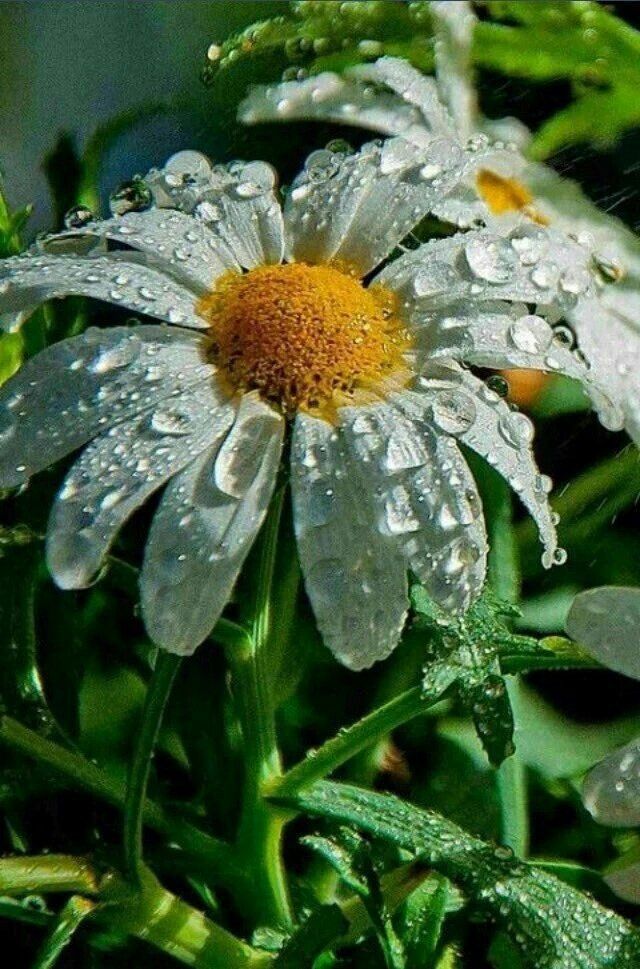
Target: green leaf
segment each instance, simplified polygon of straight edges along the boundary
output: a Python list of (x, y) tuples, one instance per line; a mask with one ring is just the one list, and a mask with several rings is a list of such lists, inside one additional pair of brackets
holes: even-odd
[(359, 833), (348, 828), (340, 828), (332, 838), (316, 836), (307, 836), (302, 842), (322, 856), (336, 872), (341, 880), (353, 894), (360, 898), (373, 926), (388, 969), (405, 969), (406, 963), (402, 944), (395, 932), (384, 899), (370, 844)]
[(96, 909), (96, 903), (79, 896), (72, 896), (61, 911), (49, 935), (45, 940), (33, 964), (31, 969), (52, 969), (65, 949), (71, 941), (73, 936), (84, 920), (90, 916)]
[(539, 651), (538, 641), (511, 632), (504, 619), (519, 615), (517, 609), (499, 599), (488, 588), (463, 617), (452, 616), (439, 609), (421, 586), (413, 586), (412, 603), (417, 615), (417, 626), (430, 632), (430, 658), (424, 669), (423, 689), (426, 697), (436, 698), (455, 682), (459, 700), (472, 717), (477, 732), (491, 763), (498, 765), (514, 751), (513, 741), (514, 721), (500, 663), (503, 654), (536, 655)]
[(349, 923), (338, 905), (334, 904), (320, 907), (304, 920), (286, 942), (273, 962), (274, 969), (297, 969), (301, 966), (311, 965), (316, 957), (322, 954), (324, 950), (347, 932)]
[(451, 895), (449, 880), (443, 877), (435, 875), (428, 879), (411, 894), (405, 905), (402, 923), (399, 933), (405, 948), (408, 966), (427, 966), (431, 965), (436, 953), (446, 915), (449, 907)]
[(18, 254), (21, 250), (20, 232), (28, 220), (33, 210), (31, 205), (12, 213), (9, 208), (4, 193), (2, 182), (0, 179), (0, 258), (6, 257)]
[(640, 109), (636, 92), (640, 83), (640, 33), (598, 3), (573, 0), (524, 0), (509, 2), (488, 0), (487, 7), (493, 17), (509, 23), (482, 22), (477, 25), (474, 41), (474, 59), (477, 64), (510, 75), (538, 81), (566, 79), (572, 83), (573, 103), (545, 123), (534, 138), (529, 151), (534, 158), (543, 159), (565, 145), (587, 142), (597, 147), (609, 146), (627, 130), (640, 122)]
[(477, 914), (494, 922), (507, 933), (518, 950), (525, 966), (537, 969), (629, 969), (640, 964), (640, 934), (632, 925), (590, 898), (533, 865), (517, 861), (507, 849), (495, 847), (471, 836), (448, 820), (393, 797), (335, 783), (321, 782), (292, 800), (296, 807), (310, 814), (352, 826), (377, 839), (391, 843), (420, 857), (460, 887)]

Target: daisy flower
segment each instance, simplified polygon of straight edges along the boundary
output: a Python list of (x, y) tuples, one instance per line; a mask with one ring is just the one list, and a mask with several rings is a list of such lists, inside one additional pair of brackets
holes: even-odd
[(501, 220), (514, 224), (523, 217), (539, 225), (554, 225), (594, 249), (602, 274), (619, 283), (604, 290), (597, 307), (582, 299), (565, 317), (600, 382), (616, 405), (600, 415), (610, 429), (625, 429), (640, 444), (640, 239), (618, 219), (603, 212), (589, 200), (576, 182), (558, 175), (548, 166), (526, 160), (523, 153), (531, 134), (513, 117), (492, 121), (480, 117), (472, 83), (471, 44), (476, 17), (469, 2), (440, 0), (431, 4), (435, 31), (435, 78), (426, 77), (400, 58), (387, 57), (347, 69), (341, 75), (327, 72), (302, 80), (254, 88), (239, 108), (239, 116), (245, 123), (300, 120), (328, 121), (362, 127), (389, 136), (402, 136), (418, 147), (426, 147), (444, 138), (462, 145), (484, 147), (496, 139), (511, 143), (514, 149), (467, 173), (467, 178), (432, 207), (433, 215), (460, 228)]
[(496, 156), (491, 146), (461, 146), (446, 136), (419, 147), (402, 137), (368, 144), (356, 153), (314, 152), (280, 204), (272, 168), (261, 161), (213, 167), (200, 153), (182, 152), (115, 200), (116, 216), (97, 222), (76, 211), (69, 230), (39, 241), (29, 253), (0, 262), (0, 312), (6, 327), (15, 327), (43, 301), (76, 293), (139, 314), (140, 324), (95, 328), (53, 345), (28, 361), (0, 390), (0, 486), (21, 487), (36, 473), (86, 444), (55, 500), (47, 532), (47, 562), (56, 583), (67, 590), (91, 584), (120, 528), (151, 494), (166, 485), (149, 531), (140, 582), (143, 618), (152, 641), (169, 650), (189, 655), (208, 635), (219, 618), (270, 502), (288, 429), (295, 533), (306, 587), (324, 641), (346, 666), (359, 670), (387, 656), (398, 642), (407, 612), (407, 574), (410, 569), (446, 610), (464, 610), (479, 592), (486, 574), (487, 541), (479, 496), (460, 444), (480, 453), (508, 480), (539, 525), (547, 566), (564, 561), (547, 498), (550, 482), (538, 472), (532, 453), (533, 424), (463, 364), (540, 367), (577, 377), (599, 401), (588, 363), (553, 325), (582, 300), (593, 300), (599, 285), (590, 250), (552, 228), (527, 222), (500, 234), (484, 227), (403, 251), (399, 246), (412, 227)]

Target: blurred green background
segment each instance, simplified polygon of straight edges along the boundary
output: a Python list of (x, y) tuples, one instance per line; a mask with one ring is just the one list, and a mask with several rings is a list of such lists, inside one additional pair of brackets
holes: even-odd
[(36, 206), (31, 231), (51, 225), (52, 209), (42, 162), (64, 132), (72, 133), (80, 150), (98, 125), (132, 107), (169, 98), (180, 104), (180, 110), (142, 124), (122, 138), (104, 161), (102, 183), (111, 186), (133, 171), (144, 171), (186, 145), (205, 144), (211, 152), (214, 122), (211, 93), (200, 83), (199, 71), (209, 44), (258, 19), (287, 11), (288, 3), (251, 0), (25, 0), (1, 0), (0, 11), (0, 168), (4, 174), (8, 198), (14, 208), (32, 201)]

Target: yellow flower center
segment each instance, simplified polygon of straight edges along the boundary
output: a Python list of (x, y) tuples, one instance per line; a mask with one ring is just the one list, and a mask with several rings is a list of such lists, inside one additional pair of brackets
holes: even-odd
[(408, 335), (395, 313), (395, 298), (389, 291), (377, 286), (365, 289), (357, 279), (333, 266), (294, 264), (258, 267), (244, 274), (226, 273), (213, 290), (199, 302), (198, 312), (210, 325), (212, 357), (235, 390), (258, 390), (265, 398), (280, 405), (287, 414), (301, 409), (332, 419), (338, 405), (362, 403), (382, 395), (392, 386), (404, 385), (409, 377), (405, 355), (409, 347)]
[(526, 215), (534, 222), (540, 225), (548, 225), (549, 221), (542, 213), (538, 212), (533, 204), (533, 197), (528, 188), (515, 179), (509, 179), (489, 170), (484, 169), (479, 172), (476, 179), (476, 185), (479, 193), (493, 214), (500, 215), (510, 212), (519, 211)]

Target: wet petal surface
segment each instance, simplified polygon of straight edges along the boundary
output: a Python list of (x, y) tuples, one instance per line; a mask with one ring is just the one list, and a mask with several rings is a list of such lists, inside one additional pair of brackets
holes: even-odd
[(170, 483), (155, 515), (146, 549), (141, 581), (142, 607), (147, 628), (154, 642), (174, 652), (190, 654), (210, 632), (221, 614), (247, 554), (264, 519), (276, 480), (282, 444), (284, 423), (281, 417), (254, 395), (247, 395), (241, 402), (234, 425), (220, 448), (218, 442)]
[(195, 312), (196, 293), (158, 269), (127, 260), (125, 255), (79, 257), (30, 253), (23, 256), (7, 258), (0, 262), (0, 318), (7, 329), (16, 326), (40, 304), (46, 300), (73, 295), (85, 296), (110, 303), (129, 310), (182, 326), (200, 329), (207, 325)]
[(177, 398), (160, 402), (158, 406), (133, 419), (117, 425), (89, 445), (68, 474), (53, 506), (47, 533), (47, 563), (56, 583), (64, 588), (81, 588), (91, 583), (119, 530), (132, 513), (165, 482), (225, 435), (233, 420), (234, 404), (226, 399), (222, 391), (217, 392), (211, 380), (206, 380)]
[(294, 425), (291, 460), (292, 490), (295, 529), (306, 588), (324, 641), (343, 664), (354, 670), (366, 668), (389, 655), (398, 642), (408, 609), (406, 570), (401, 552), (393, 541), (376, 528), (373, 509), (356, 462), (349, 459), (341, 433), (322, 420), (299, 414)]
[(203, 360), (202, 340), (199, 336), (178, 328), (148, 325), (137, 327), (90, 328), (81, 335), (55, 344), (29, 360), (0, 390), (0, 482), (4, 488), (24, 484), (31, 475), (47, 467), (106, 429), (168, 399), (179, 397), (190, 387), (213, 375), (213, 368)]

